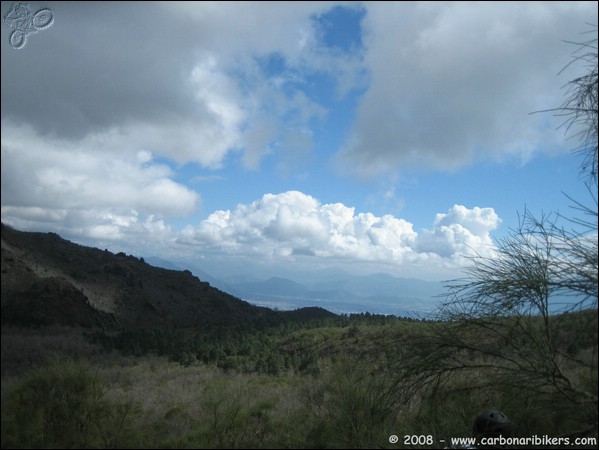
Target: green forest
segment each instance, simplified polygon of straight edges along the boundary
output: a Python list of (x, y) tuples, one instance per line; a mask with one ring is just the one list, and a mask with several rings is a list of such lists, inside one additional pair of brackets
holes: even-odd
[[(423, 448), (443, 447), (450, 437), (471, 436), (472, 419), (480, 409), (495, 408), (505, 412), (513, 423), (513, 436), (596, 437), (597, 399), (597, 319), (596, 310), (551, 317), (551, 334), (537, 336), (548, 341), (524, 341), (524, 333), (543, 330), (542, 318), (502, 318), (494, 324), (486, 323), (487, 335), (477, 334), (478, 350), (465, 345), (473, 330), (463, 324), (361, 314), (281, 324), (260, 329), (168, 330), (108, 335), (75, 328), (53, 327), (41, 329), (4, 328), (2, 336), (2, 448), (41, 448), (342, 448), (401, 447), (403, 438), (417, 439), (408, 447)], [(564, 361), (557, 362), (561, 373), (545, 373), (548, 368), (515, 360), (540, 350), (540, 346), (553, 346)], [(507, 358), (502, 355), (502, 327), (522, 330), (523, 335), (511, 337), (522, 354)], [(401, 437), (397, 445), (388, 441), (392, 434)]]

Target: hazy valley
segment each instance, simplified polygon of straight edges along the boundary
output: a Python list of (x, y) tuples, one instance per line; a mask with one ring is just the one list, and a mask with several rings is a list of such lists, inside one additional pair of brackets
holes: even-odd
[(368, 312), (376, 314), (430, 318), (436, 307), (443, 299), (444, 287), (442, 282), (427, 281), (411, 278), (402, 278), (383, 273), (375, 273), (367, 275), (352, 274), (341, 269), (330, 269), (312, 272), (306, 271), (295, 274), (276, 276), (252, 272), (253, 267), (247, 267), (243, 282), (238, 275), (229, 275), (221, 268), (216, 269), (221, 276), (207, 272), (211, 268), (203, 267), (198, 263), (185, 267), (185, 263), (176, 263), (155, 257), (148, 257), (146, 261), (157, 266), (181, 270), (188, 268), (201, 279), (207, 281), (215, 287), (251, 303), (275, 309), (288, 310), (311, 306), (318, 306), (337, 314), (362, 313)]

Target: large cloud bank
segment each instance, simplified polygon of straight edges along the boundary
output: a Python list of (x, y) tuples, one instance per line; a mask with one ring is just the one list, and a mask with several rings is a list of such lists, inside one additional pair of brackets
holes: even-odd
[(492, 208), (468, 208), (456, 204), (446, 213), (438, 214), (432, 228), (417, 233), (409, 221), (389, 215), (378, 217), (370, 213), (356, 213), (355, 209), (342, 204), (322, 204), (312, 196), (296, 191), (289, 191), (278, 195), (268, 194), (249, 204), (239, 204), (235, 210), (216, 211), (198, 225), (184, 229), (180, 238), (184, 243), (240, 255), (276, 256), (290, 258), (308, 255), (320, 257), (397, 263), (397, 264), (445, 259), (460, 264), (463, 258), (477, 254), (489, 255), (494, 247), (490, 232), (498, 226), (500, 219)]
[[(21, 51), (9, 47), (10, 26), (2, 26), (2, 219), (21, 229), (53, 230), (72, 236), (154, 245), (194, 244), (196, 251), (225, 251), (285, 258), (315, 257), (403, 263), (437, 261), (460, 263), (462, 256), (493, 251), (490, 234), (500, 221), (492, 209), (457, 205), (435, 217), (429, 229), (415, 231), (408, 219), (362, 212), (341, 203), (322, 204), (315, 198), (292, 190), (232, 208), (228, 204), (195, 225), (188, 225), (211, 192), (194, 186), (178, 170), (187, 165), (205, 171), (224, 169), (233, 162), (246, 169), (259, 169), (267, 157), (282, 165), (317, 148), (316, 136), (329, 126), (343, 136), (320, 147), (330, 168), (337, 162), (342, 177), (399, 173), (407, 168), (440, 171), (458, 169), (474, 162), (513, 158), (525, 161), (536, 153), (567, 151), (572, 144), (560, 142), (556, 119), (527, 113), (561, 104), (558, 86), (576, 75), (576, 66), (556, 81), (569, 48), (563, 41), (584, 41), (585, 23), (597, 16), (597, 2), (375, 2), (353, 3), (309, 2), (122, 2), (47, 2), (54, 12), (54, 26), (33, 35)], [(327, 15), (339, 7), (360, 13), (359, 38), (348, 49), (326, 44)], [(358, 107), (345, 135), (328, 121), (333, 106), (350, 97)], [(321, 168), (304, 167), (300, 170), (315, 173)], [(289, 187), (259, 192), (282, 192)]]

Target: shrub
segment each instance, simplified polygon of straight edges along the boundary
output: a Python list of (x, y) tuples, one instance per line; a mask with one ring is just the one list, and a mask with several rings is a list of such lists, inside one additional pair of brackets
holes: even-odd
[(114, 405), (104, 399), (104, 386), (96, 375), (92, 373), (86, 364), (73, 361), (61, 361), (36, 370), (8, 390), (6, 404), (2, 411), (2, 448), (85, 448), (121, 445), (125, 443), (124, 433), (135, 410), (131, 405)]

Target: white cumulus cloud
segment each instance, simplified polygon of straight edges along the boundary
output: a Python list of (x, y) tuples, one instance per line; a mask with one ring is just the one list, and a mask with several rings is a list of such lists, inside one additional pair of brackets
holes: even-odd
[(2, 123), (2, 220), (20, 229), (68, 230), (72, 233), (92, 237), (121, 238), (146, 218), (173, 217), (189, 215), (199, 207), (200, 197), (198, 193), (172, 179), (173, 173), (168, 166), (154, 162), (149, 151), (135, 151), (125, 146), (120, 153), (113, 147), (114, 142), (95, 137), (79, 143), (39, 136), (31, 126), (8, 124)]
[(370, 74), (371, 83), (360, 101), (354, 128), (338, 156), (344, 168), (363, 175), (413, 168), (428, 170), (451, 170), (482, 160), (510, 158), (526, 162), (537, 152), (565, 151), (569, 148), (554, 131), (561, 121), (546, 114), (529, 114), (559, 106), (562, 101), (561, 92), (556, 87), (578, 75), (572, 66), (558, 79), (557, 74), (569, 61), (567, 54), (574, 49), (563, 42), (586, 40), (581, 35), (589, 18), (597, 15), (597, 2), (367, 2), (364, 20), (365, 62)]
[(410, 222), (390, 215), (378, 216), (371, 213), (356, 213), (355, 209), (340, 203), (322, 204), (316, 198), (298, 191), (289, 191), (279, 194), (267, 194), (252, 203), (238, 205), (235, 210), (216, 211), (195, 227), (190, 226), (183, 230), (179, 239), (180, 243), (193, 244), (206, 250), (217, 249), (240, 255), (253, 255), (267, 257), (277, 257), (314, 256), (322, 258), (338, 258), (399, 264), (429, 260), (460, 264), (463, 257), (476, 253), (487, 254), (494, 248), (490, 233), (499, 225), (500, 219), (492, 208), (467, 208), (457, 204), (446, 213), (437, 215), (432, 228), (417, 234)]
[(501, 221), (492, 208), (482, 208), (476, 207), (469, 209), (461, 205), (455, 205), (446, 213), (440, 213), (436, 215), (433, 228), (423, 231), (419, 237), (415, 248), (420, 252), (437, 254), (442, 257), (459, 258), (476, 255), (491, 255), (495, 247), (490, 232), (497, 228)]

